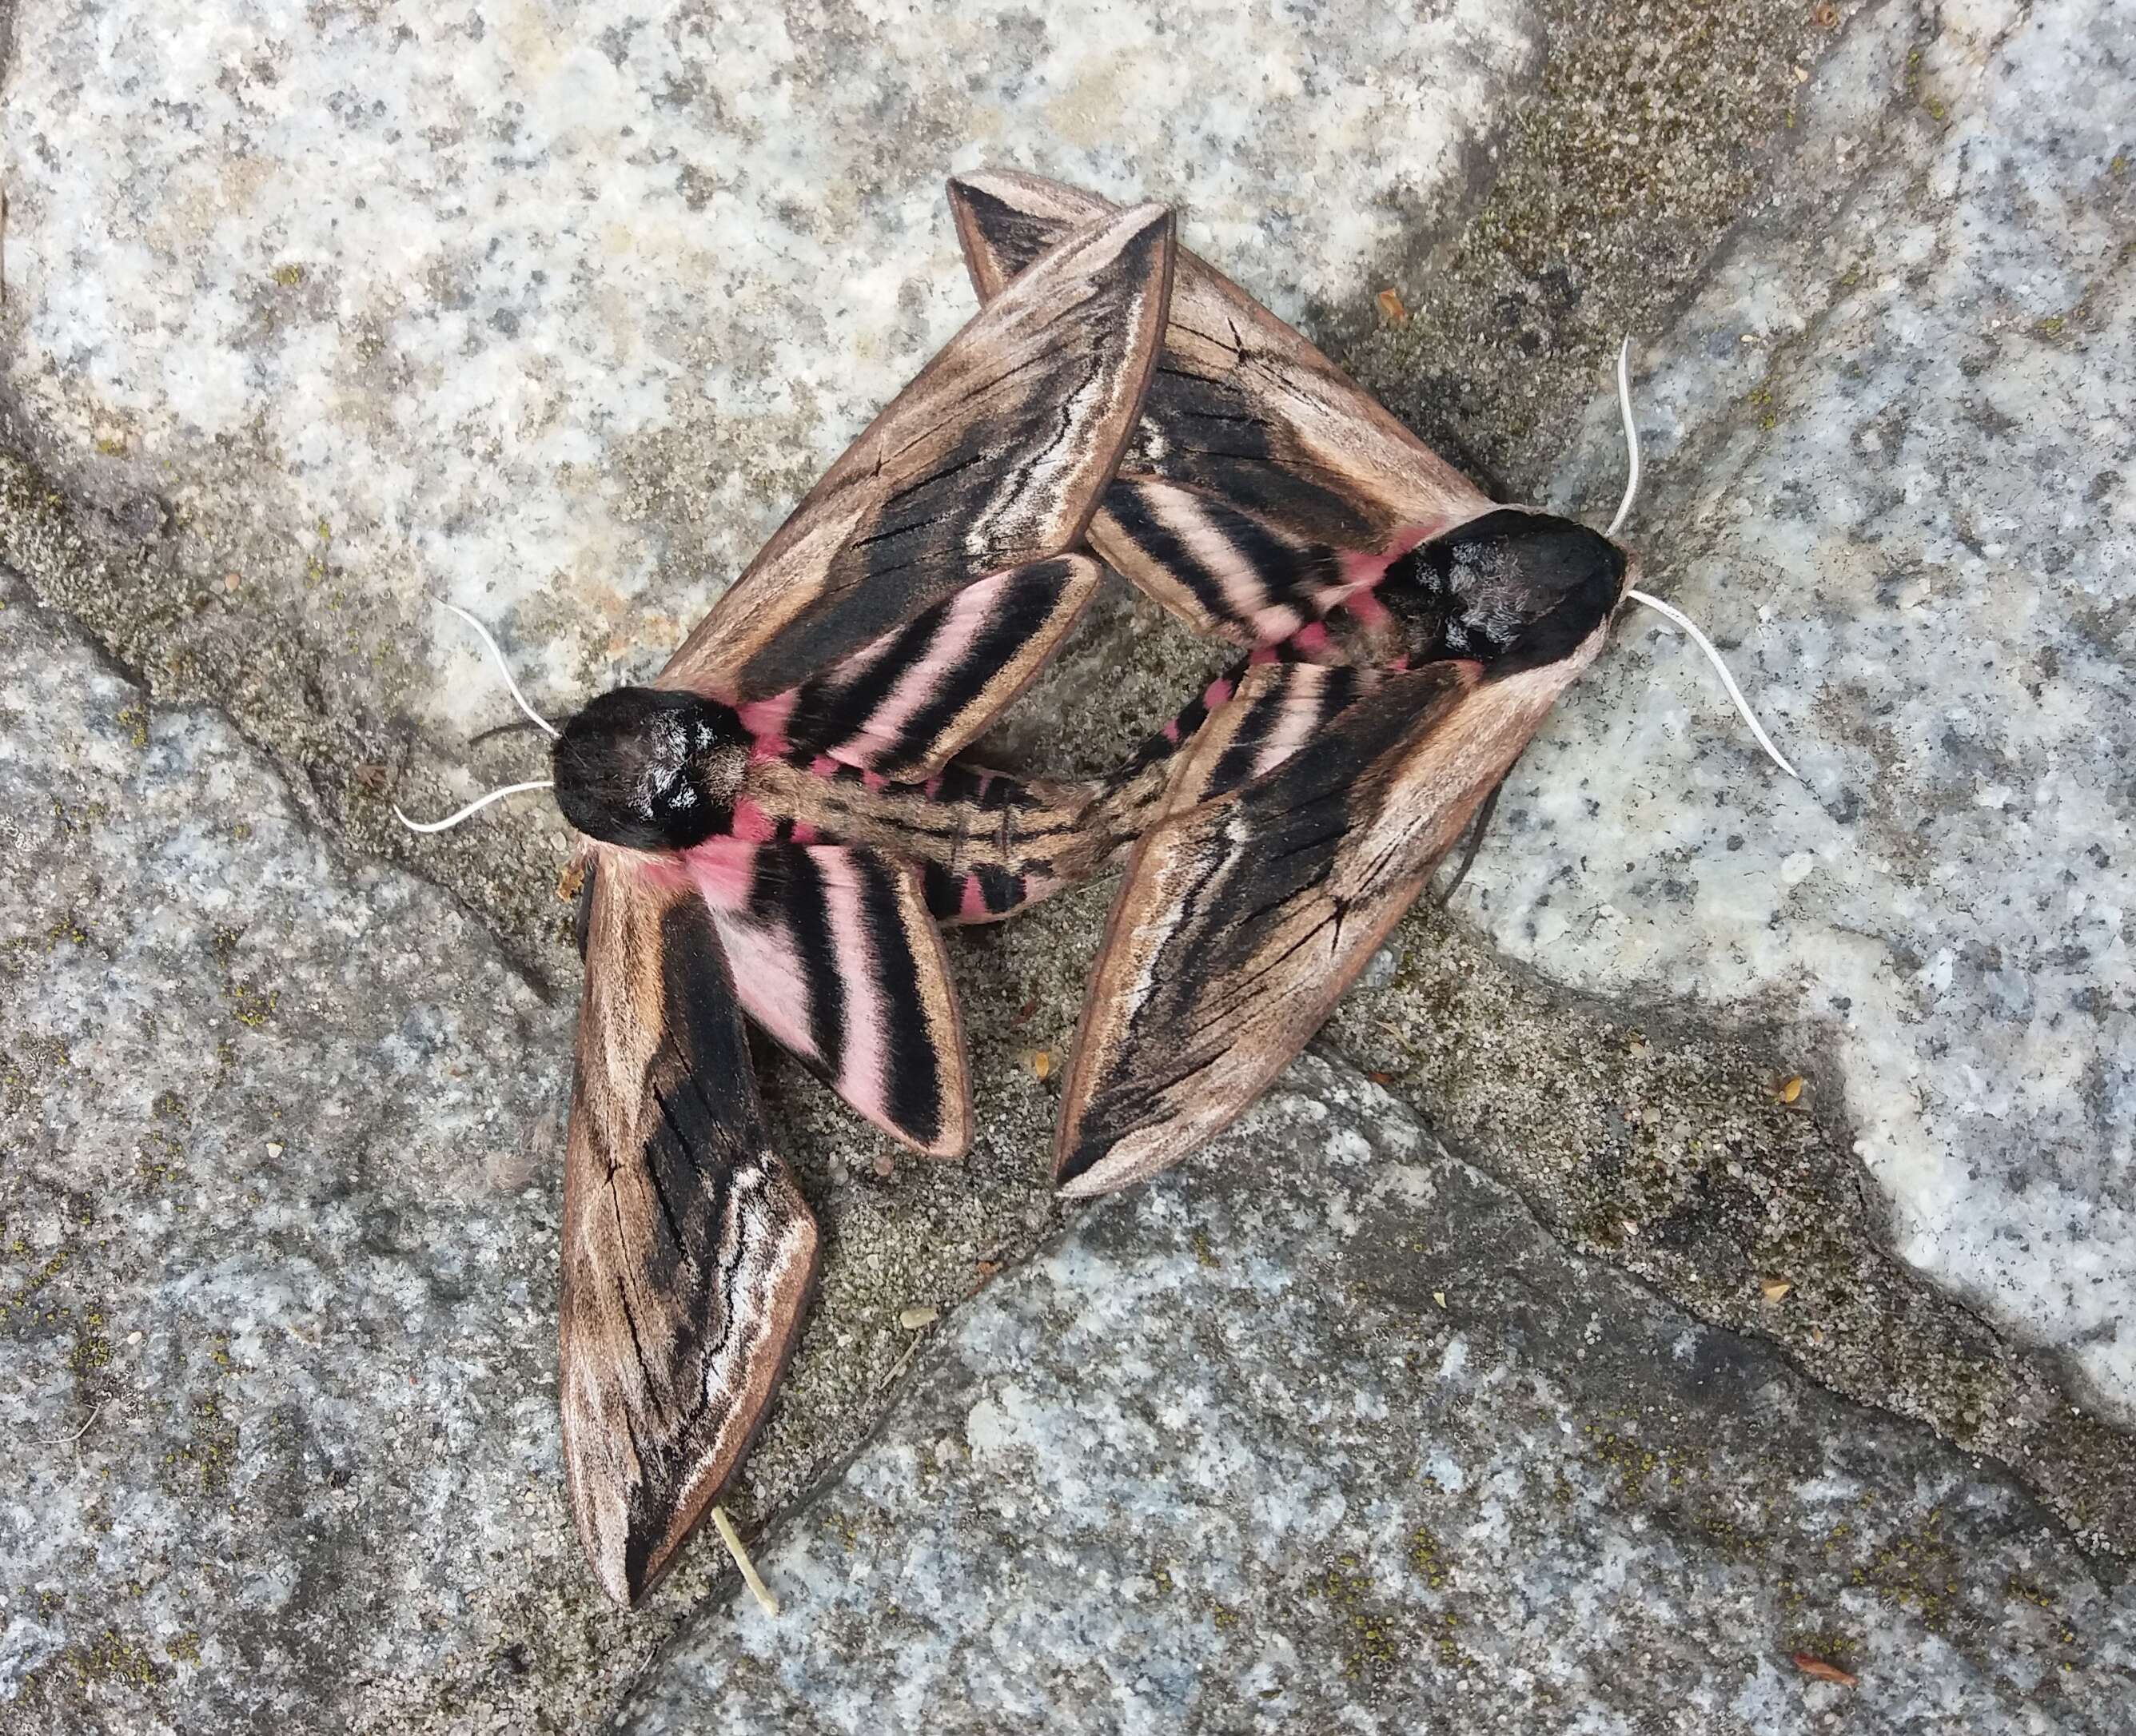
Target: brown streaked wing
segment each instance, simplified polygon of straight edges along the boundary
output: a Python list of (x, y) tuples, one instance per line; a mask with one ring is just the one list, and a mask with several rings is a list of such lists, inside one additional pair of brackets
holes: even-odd
[(1297, 535), (1202, 487), (1170, 482), (1148, 473), (1122, 474), (1107, 492), (1093, 535), (1139, 588), (1197, 632), (1249, 647), (1279, 643), (1324, 614), (1354, 588), (1342, 550)]
[(1332, 673), (1315, 665), (1274, 664), (1255, 667), (1183, 755), (1173, 782), (1182, 802), (1143, 836), (1129, 862), (1086, 1000), (1064, 1094), (1055, 1152), (1056, 1178), (1071, 1195), (1108, 1191), (1171, 1165), (1236, 1118), (1307, 1042), (1569, 682), (1600, 647), (1600, 631), (1571, 657), (1498, 681), (1482, 681), (1478, 664), (1448, 662), (1390, 676), (1270, 770), (1226, 790), (1224, 764), (1241, 765), (1256, 714), (1283, 710), (1288, 690)]
[[(1199, 257), (1179, 249), (1163, 352), (1123, 473), (1143, 473), (1208, 491), (1301, 542), (1363, 554), (1383, 554), (1406, 528), (1444, 528), (1488, 509), (1488, 499), (1429, 449), (1309, 342)], [(983, 301), (1005, 290), (1067, 227), (1113, 208), (1105, 201), (1032, 175), (992, 170), (952, 180), (949, 193), (970, 274)], [(1109, 563), (1171, 606), (1165, 568), (1133, 536), (1131, 516), (1108, 502), (1091, 526), (1092, 544)], [(1280, 599), (1283, 575), (1271, 570), (1266, 584)]]
[(731, 977), (705, 902), (680, 876), (658, 880), (622, 852), (602, 851), (585, 895), (586, 979), (580, 1011), (564, 1205), (560, 1386), (563, 1445), (571, 1503), (588, 1558), (605, 1589), (628, 1607), (658, 1577), (741, 1457), (764, 1414), (799, 1331), (814, 1274), (818, 1236), (812, 1213), (768, 1140)]
[(658, 681), (735, 702), (778, 694), (856, 652), (978, 578), (1066, 551), (1079, 541), (1133, 429), (1155, 361), (1170, 283), (1173, 220), (1163, 206), (1145, 206), (1067, 231), (1013, 289), (993, 301), (949, 343), (835, 463), (670, 661)]
[(1236, 681), (1234, 693), (1195, 731), (1167, 784), (1157, 817), (1181, 813), (1262, 777), (1318, 739), (1353, 706), (1375, 694), (1390, 675), (1379, 668), (1291, 662), (1250, 667)]

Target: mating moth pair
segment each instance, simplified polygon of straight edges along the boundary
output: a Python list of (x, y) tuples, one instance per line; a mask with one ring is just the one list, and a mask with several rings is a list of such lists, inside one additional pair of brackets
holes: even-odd
[[(561, 1394), (567, 1477), (580, 1531), (602, 1584), (629, 1604), (658, 1577), (744, 1453), (799, 1333), (818, 1258), (815, 1221), (765, 1128), (743, 1021), (755, 1019), (874, 1124), (925, 1153), (957, 1157), (972, 1137), (963, 1035), (937, 922), (988, 921), (1127, 857), (1067, 1075), (1054, 1164), (1065, 1191), (1094, 1194), (1162, 1169), (1234, 1118), (1303, 1046), (1573, 679), (1598, 653), (1632, 563), (1610, 539), (1552, 515), (1492, 505), (1282, 322), (1175, 241), (1163, 208), (1125, 210), (1033, 177), (996, 172), (951, 183), (957, 229), (983, 308), (826, 474), (651, 684), (600, 695), (562, 728), (552, 753), (556, 799), (584, 840), (580, 935), (585, 963), (565, 1188)], [(1190, 624), (1249, 652), (1113, 778), (1024, 783), (955, 761), (1057, 648), (1103, 577), (1090, 550)]]

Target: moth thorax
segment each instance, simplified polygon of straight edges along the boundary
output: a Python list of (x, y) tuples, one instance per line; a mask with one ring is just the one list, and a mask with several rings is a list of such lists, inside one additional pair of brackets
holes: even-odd
[(733, 708), (694, 694), (629, 686), (601, 694), (566, 724), (552, 749), (556, 798), (566, 818), (581, 832), (607, 843), (642, 850), (686, 850), (727, 827), (746, 766), (750, 739)]
[(1608, 618), (1619, 599), (1627, 573), (1626, 556), (1609, 539), (1571, 520), (1510, 507), (1493, 512), (1421, 544), (1391, 564), (1378, 594), (1405, 627), (1412, 662), (1452, 657), (1480, 661), (1493, 673), (1508, 674), (1555, 661), (1568, 654)]

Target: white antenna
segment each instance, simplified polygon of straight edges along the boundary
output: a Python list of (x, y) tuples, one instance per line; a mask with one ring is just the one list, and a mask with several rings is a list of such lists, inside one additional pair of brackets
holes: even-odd
[(482, 623), (469, 613), (453, 604), (440, 601), (439, 605), (458, 617), (473, 629), (489, 652), (512, 697), (524, 715), (554, 739), (559, 732), (532, 708), (522, 694), (499, 647)]
[[(1668, 603), (1636, 588), (1628, 588), (1624, 594), (1630, 599), (1656, 611), (1684, 631), (1705, 653), (1721, 678), (1727, 693), (1760, 745), (1784, 773), (1801, 782), (1801, 774), (1778, 749), (1758, 720), (1716, 647), (1690, 618)], [(1629, 336), (1620, 346), (1616, 371), (1621, 417), (1628, 448), (1629, 474), (1622, 501), (1605, 534), (1614, 538), (1629, 515), (1636, 497), (1642, 474), (1641, 453), (1631, 405), (1629, 384)]]
[(1629, 473), (1624, 492), (1616, 513), (1604, 534), (1613, 539), (1628, 516), (1635, 499), (1641, 477), (1641, 453), (1630, 401), (1628, 366), (1629, 342), (1628, 335), (1622, 342), (1617, 363), (1617, 380), (1623, 424), (1629, 453)]
[(553, 780), (545, 779), (512, 784), (493, 790), (468, 803), (449, 817), (434, 822), (418, 822), (412, 820), (395, 804), (393, 811), (408, 831), (418, 833), (434, 833), (448, 830), (495, 802), (513, 794), (553, 788)]
[[(526, 716), (554, 740), (559, 731), (535, 710), (522, 692), (499, 647), (483, 623), (472, 614), (454, 604), (440, 601), (439, 605), (458, 617), (474, 631), (494, 662), (514, 701)], [(395, 804), (393, 811), (404, 827), (413, 832), (429, 834), (448, 830), (495, 802), (513, 794), (553, 788), (553, 780), (545, 779), (513, 784), (494, 790), (468, 803), (446, 817), (434, 822), (419, 822), (412, 820)]]
[(1784, 772), (1802, 782), (1801, 775), (1776, 747), (1760, 724), (1711, 641), (1685, 615), (1668, 603), (1634, 587), (1624, 593), (1629, 599), (1658, 612), (1679, 627), (1702, 648), (1717, 672), (1726, 691), (1758, 743)]

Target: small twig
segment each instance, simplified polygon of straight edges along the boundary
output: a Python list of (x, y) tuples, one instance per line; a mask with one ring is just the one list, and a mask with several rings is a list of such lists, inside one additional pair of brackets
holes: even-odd
[(103, 1407), (100, 1403), (93, 1408), (83, 1424), (72, 1433), (65, 1437), (39, 1441), (36, 1444), (45, 1447), (71, 1447), (80, 1441), (96, 1420)]
[(887, 1375), (876, 1389), (878, 1394), (885, 1392), (893, 1386), (912, 1360), (926, 1335), (925, 1328), (915, 1333), (910, 1342)]
[(780, 1610), (777, 1601), (764, 1583), (748, 1554), (730, 1515), (723, 1506), (715, 1506), (711, 1511), (713, 1522), (731, 1556), (760, 1607), (769, 1614), (775, 1617)]

